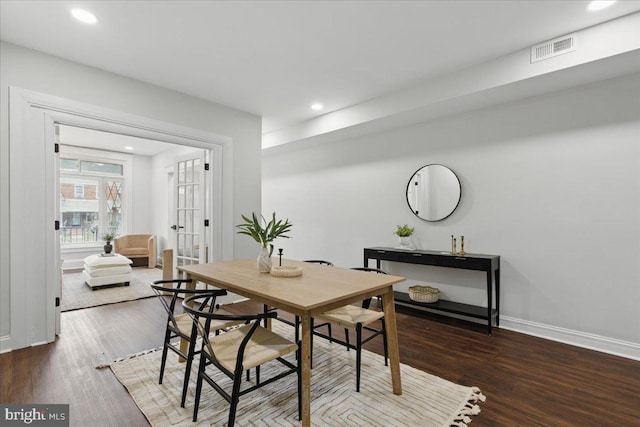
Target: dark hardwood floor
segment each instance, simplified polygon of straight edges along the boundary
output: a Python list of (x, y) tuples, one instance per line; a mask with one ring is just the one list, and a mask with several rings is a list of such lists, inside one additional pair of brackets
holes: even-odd
[[(500, 329), (488, 337), (483, 326), (429, 314), (422, 314), (398, 309), (398, 324), (401, 362), (457, 383), (481, 388), (488, 400), (481, 404), (481, 413), (473, 418), (471, 426), (640, 426), (640, 362), (583, 349)], [(165, 318), (162, 306), (153, 298), (62, 313), (62, 333), (54, 343), (15, 351), (0, 355), (0, 402), (5, 403), (70, 403), (71, 426), (143, 426), (148, 424), (125, 389), (108, 369), (94, 369), (97, 364), (161, 345)], [(262, 305), (244, 302), (233, 305), (230, 310), (238, 312), (260, 310)], [(381, 340), (375, 339), (365, 347), (381, 354)], [(340, 346), (335, 351), (345, 351)]]

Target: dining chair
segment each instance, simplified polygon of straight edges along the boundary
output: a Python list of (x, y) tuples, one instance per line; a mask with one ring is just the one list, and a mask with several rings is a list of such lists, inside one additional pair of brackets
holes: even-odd
[[(226, 290), (194, 289), (185, 289), (180, 286), (193, 281), (183, 279), (155, 280), (151, 286), (168, 315), (165, 332), (159, 379), (159, 384), (162, 384), (168, 350), (172, 351), (182, 358), (186, 360), (181, 401), (181, 407), (184, 407), (187, 393), (193, 358), (199, 352), (195, 348), (195, 343), (197, 336), (197, 330), (190, 316), (186, 313), (176, 313), (176, 303), (179, 297), (201, 295), (206, 299), (207, 309), (213, 312), (217, 307), (215, 302), (216, 297), (226, 295)], [(216, 332), (243, 323), (240, 321), (230, 320), (212, 322), (210, 326), (211, 330)], [(176, 337), (188, 342), (187, 354), (176, 344), (171, 343)], [(219, 309), (216, 313), (230, 314)]]
[[(203, 381), (207, 382), (213, 388), (230, 404), (228, 426), (234, 427), (237, 407), (241, 396), (294, 373), (297, 374), (298, 385), (298, 419), (301, 415), (301, 385), (299, 343), (291, 341), (259, 325), (262, 320), (277, 317), (275, 312), (246, 315), (235, 315), (221, 314), (207, 310), (203, 295), (192, 295), (182, 302), (184, 311), (190, 315), (199, 334), (202, 338), (193, 416), (193, 422), (197, 420)], [(264, 381), (260, 381), (259, 366), (276, 360), (287, 368)], [(224, 390), (206, 371), (211, 364), (233, 381), (231, 394)], [(219, 335), (210, 335), (211, 325), (215, 322), (228, 322), (231, 321), (249, 323)], [(256, 384), (241, 390), (242, 376), (243, 371), (256, 367)], [(295, 352), (298, 364), (293, 364), (282, 357)]]
[[(297, 342), (299, 341), (300, 327), (300, 317), (296, 315), (293, 322), (277, 315), (276, 319), (291, 326), (295, 327), (295, 341)], [(319, 264), (330, 266), (335, 266), (332, 262), (324, 260), (306, 260), (302, 262), (305, 262)], [(265, 304), (263, 307), (265, 313), (272, 312), (276, 312), (277, 309), (269, 306)], [(331, 330), (329, 325), (329, 334), (331, 337)]]
[(330, 266), (334, 266), (334, 264), (332, 262), (324, 260), (305, 260), (304, 262), (320, 264)]
[[(327, 339), (331, 342), (335, 342), (346, 347), (348, 349), (356, 349), (356, 391), (360, 392), (361, 365), (362, 345), (366, 343), (379, 335), (383, 335), (383, 344), (384, 350), (385, 366), (388, 366), (388, 354), (386, 330), (384, 316), (384, 312), (370, 309), (371, 297), (363, 301), (361, 306), (349, 305), (343, 306), (320, 314), (311, 319), (312, 341), (314, 335)], [(345, 340), (343, 341), (332, 337), (331, 332), (331, 324), (335, 324), (344, 328), (345, 332)], [(366, 271), (377, 274), (388, 274), (382, 270), (365, 267), (359, 267), (352, 270)], [(349, 330), (355, 330), (356, 334), (356, 345), (351, 344), (349, 338)], [(317, 329), (327, 325), (329, 334), (327, 335), (317, 331)], [(363, 329), (373, 333), (363, 340), (362, 334)], [(381, 328), (377, 329), (371, 326), (375, 322), (379, 320), (381, 323)], [(315, 319), (324, 323), (315, 325)], [(311, 345), (311, 350), (313, 353), (313, 345)]]

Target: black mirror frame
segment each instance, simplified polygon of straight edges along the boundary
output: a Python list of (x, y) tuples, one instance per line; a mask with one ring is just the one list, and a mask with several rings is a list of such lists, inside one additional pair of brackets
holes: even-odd
[[(452, 215), (455, 211), (459, 205), (461, 200), (462, 194), (462, 187), (460, 179), (454, 171), (448, 167), (444, 165), (435, 163), (436, 164), (428, 164), (421, 167), (416, 170), (411, 176), (407, 184), (405, 194), (407, 204), (410, 210), (415, 216), (424, 221), (429, 222), (437, 222), (442, 221)], [(420, 171), (429, 166), (440, 166), (445, 168), (449, 170), (455, 177), (458, 182), (459, 190), (459, 196), (455, 206), (452, 209), (447, 215), (441, 218), (433, 220), (431, 219), (426, 219), (420, 216), (413, 210), (409, 201), (408, 195), (410, 186), (412, 182), (414, 176)]]

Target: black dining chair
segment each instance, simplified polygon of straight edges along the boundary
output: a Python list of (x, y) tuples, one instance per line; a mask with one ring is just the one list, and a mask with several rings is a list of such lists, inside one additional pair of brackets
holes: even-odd
[[(228, 426), (233, 427), (240, 397), (257, 389), (292, 374), (296, 374), (298, 382), (298, 415), (300, 420), (301, 410), (301, 379), (299, 349), (299, 343), (290, 341), (260, 325), (262, 320), (276, 318), (276, 312), (247, 315), (224, 315), (207, 310), (203, 295), (193, 295), (183, 300), (183, 308), (192, 318), (202, 340), (194, 406), (193, 421), (197, 421), (203, 382), (207, 382), (213, 388), (230, 404)], [(279, 361), (286, 369), (264, 381), (260, 381), (259, 366), (272, 361)], [(221, 387), (206, 370), (212, 365), (233, 381), (232, 390), (230, 394)], [(219, 335), (210, 335), (211, 325), (216, 322), (249, 322), (244, 325)], [(241, 390), (243, 371), (256, 368), (256, 384)], [(298, 363), (294, 364), (282, 357), (295, 352)]]
[[(360, 392), (361, 365), (362, 345), (368, 342), (379, 335), (383, 335), (385, 366), (388, 366), (388, 354), (386, 330), (383, 311), (378, 311), (370, 309), (371, 298), (362, 301), (362, 306), (350, 305), (343, 306), (320, 314), (311, 319), (312, 341), (314, 335), (327, 339), (331, 342), (335, 342), (346, 347), (348, 349), (356, 349), (356, 391)], [(335, 324), (344, 328), (345, 332), (345, 341), (334, 338), (331, 334), (331, 324)], [(388, 274), (382, 270), (365, 267), (352, 269), (362, 271), (378, 274)], [(349, 338), (349, 330), (355, 330), (356, 334), (356, 345), (351, 344)], [(327, 325), (328, 333), (327, 335), (316, 330)], [(372, 328), (372, 324), (379, 320), (381, 323), (381, 329)], [(373, 333), (363, 340), (363, 329)], [(315, 325), (315, 319), (324, 323)], [(313, 352), (313, 344), (311, 347)]]
[[(226, 290), (190, 289), (183, 289), (182, 285), (193, 281), (181, 279), (155, 281), (151, 286), (168, 315), (165, 332), (159, 379), (159, 384), (162, 384), (168, 351), (171, 350), (186, 361), (181, 400), (181, 408), (185, 405), (193, 358), (198, 352), (195, 348), (195, 343), (197, 336), (197, 331), (190, 316), (185, 313), (176, 313), (176, 303), (179, 297), (196, 296), (204, 296), (208, 308), (212, 313), (216, 308), (216, 297), (226, 295)], [(216, 332), (243, 323), (235, 320), (215, 321), (210, 326), (211, 330)], [(176, 337), (189, 343), (186, 352), (180, 348), (180, 343), (171, 343)], [(223, 314), (230, 314), (218, 309), (217, 312)]]

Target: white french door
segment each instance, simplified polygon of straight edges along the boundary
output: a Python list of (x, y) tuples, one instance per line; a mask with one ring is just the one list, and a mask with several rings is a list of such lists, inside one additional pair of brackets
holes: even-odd
[(197, 150), (190, 154), (176, 158), (174, 165), (174, 219), (172, 227), (174, 238), (174, 266), (178, 267), (206, 262), (206, 248), (207, 244), (205, 231), (206, 209), (206, 192), (207, 180), (205, 167), (206, 163), (206, 150)]

